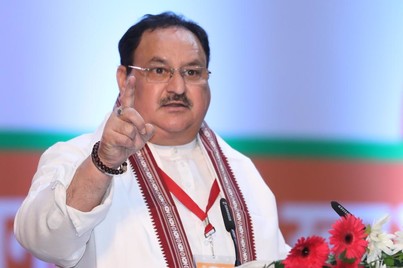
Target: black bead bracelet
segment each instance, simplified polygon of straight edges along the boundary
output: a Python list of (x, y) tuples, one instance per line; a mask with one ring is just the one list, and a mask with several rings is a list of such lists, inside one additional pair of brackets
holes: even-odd
[(98, 151), (100, 143), (100, 141), (99, 141), (94, 144), (91, 155), (93, 163), (97, 168), (100, 171), (105, 174), (113, 176), (123, 174), (127, 169), (127, 163), (126, 161), (122, 163), (119, 167), (120, 168), (115, 169), (108, 167), (101, 161), (98, 155)]

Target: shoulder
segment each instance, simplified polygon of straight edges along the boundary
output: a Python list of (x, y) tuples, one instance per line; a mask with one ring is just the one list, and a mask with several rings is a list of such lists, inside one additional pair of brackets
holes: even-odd
[(63, 154), (88, 155), (91, 151), (93, 146), (100, 138), (102, 134), (105, 122), (105, 120), (98, 128), (95, 132), (91, 133), (87, 133), (79, 135), (69, 140), (57, 142), (46, 150), (43, 155), (56, 154)]
[(41, 161), (55, 161), (63, 159), (71, 159), (71, 160), (79, 158), (84, 158), (88, 153), (92, 147), (93, 134), (83, 134), (67, 141), (60, 141), (56, 143), (51, 146), (43, 153), (41, 157)]

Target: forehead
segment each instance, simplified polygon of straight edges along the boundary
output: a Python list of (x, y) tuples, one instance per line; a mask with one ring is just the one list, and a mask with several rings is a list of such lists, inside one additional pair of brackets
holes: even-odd
[(181, 27), (170, 27), (166, 28), (158, 28), (154, 30), (148, 30), (143, 33), (141, 40), (134, 54), (134, 60), (136, 64), (146, 64), (155, 60), (173, 65), (183, 65), (192, 63), (206, 65), (206, 57), (202, 46), (198, 38), (190, 31)]

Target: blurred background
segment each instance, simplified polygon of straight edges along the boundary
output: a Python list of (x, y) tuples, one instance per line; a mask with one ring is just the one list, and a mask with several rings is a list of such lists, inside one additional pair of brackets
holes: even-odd
[(331, 225), (339, 216), (330, 208), (330, 200), (337, 200), (368, 224), (386, 214), (392, 215), (386, 231), (403, 229), (403, 197), (400, 192), (403, 188), (402, 98), (403, 86), (403, 1), (358, 0), (354, 1), (291, 0), (251, 1), (147, 1), (12, 1), (0, 0), (0, 267), (15, 268), (53, 267), (32, 257), (15, 240), (12, 230), (14, 216), (28, 190), (40, 156), (46, 148), (55, 143), (95, 129), (112, 107), (118, 91), (115, 74), (119, 61), (117, 43), (126, 30), (146, 13), (154, 14), (169, 10), (182, 14), (200, 24), (209, 34), (211, 49), (211, 77), (212, 101), (206, 121), (234, 147), (252, 158), (277, 198), (281, 227), (288, 243), (292, 246), (299, 237), (313, 234), (327, 236)]

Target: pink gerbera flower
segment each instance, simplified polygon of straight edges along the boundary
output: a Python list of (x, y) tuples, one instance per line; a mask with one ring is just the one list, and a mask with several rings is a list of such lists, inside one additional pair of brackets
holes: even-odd
[(335, 255), (337, 263), (340, 264), (340, 262), (351, 263), (356, 265), (360, 262), (362, 257), (365, 253), (368, 242), (365, 240), (367, 235), (365, 231), (365, 226), (362, 222), (362, 220), (352, 215), (348, 215), (341, 218), (332, 225), (332, 230), (328, 231), (331, 235), (330, 242), (333, 246), (331, 250)]
[(293, 248), (292, 248), (287, 257), (283, 262), (286, 268), (299, 268), (303, 267), (308, 268), (319, 268), (323, 267), (328, 257), (329, 252), (329, 248), (324, 238), (317, 236), (313, 236), (305, 239), (304, 237), (299, 239)]

